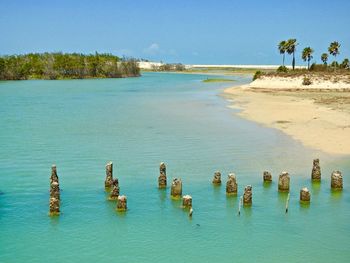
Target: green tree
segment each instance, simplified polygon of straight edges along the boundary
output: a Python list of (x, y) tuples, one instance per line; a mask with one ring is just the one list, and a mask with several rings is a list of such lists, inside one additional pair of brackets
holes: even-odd
[(110, 78), (136, 76), (140, 76), (140, 70), (137, 61), (131, 58), (120, 61), (119, 57), (109, 54), (100, 54), (98, 53), (87, 55), (76, 53), (59, 53), (32, 53), (24, 55), (20, 55), (0, 56), (0, 80), (15, 80), (35, 78), (44, 79), (80, 78), (93, 78), (91, 77)]
[(286, 50), (289, 55), (293, 54), (291, 55), (293, 55), (292, 64), (293, 71), (295, 68), (295, 55), (296, 47), (298, 44), (296, 39), (291, 39), (287, 40), (286, 46)]
[(4, 59), (0, 57), (0, 79), (2, 79), (4, 74), (5, 68), (5, 60)]
[(327, 53), (323, 53), (321, 56), (321, 59), (325, 66), (327, 65), (328, 58), (328, 54)]
[[(329, 53), (335, 57), (336, 59), (336, 56), (340, 54), (339, 50), (341, 45), (336, 41), (335, 41), (331, 43), (330, 42), (330, 46), (328, 48)], [(336, 69), (336, 67), (333, 68)]]
[(283, 55), (282, 64), (284, 67), (285, 63), (285, 54), (287, 50), (287, 42), (285, 41), (281, 41), (278, 45), (278, 49), (281, 55)]
[(307, 47), (303, 49), (302, 54), (302, 58), (305, 62), (306, 60), (308, 64), (308, 71), (310, 68), (310, 62), (313, 57), (312, 55), (314, 51), (315, 50), (311, 49), (311, 47)]

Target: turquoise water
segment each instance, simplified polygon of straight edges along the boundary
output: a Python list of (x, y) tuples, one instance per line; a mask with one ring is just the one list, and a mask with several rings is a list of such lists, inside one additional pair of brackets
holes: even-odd
[[(350, 258), (350, 204), (349, 183), (350, 163), (348, 158), (328, 155), (305, 147), (280, 132), (237, 117), (220, 94), (230, 83), (201, 83), (209, 76), (159, 73), (144, 73), (141, 78), (120, 79), (0, 82), (0, 262), (238, 262), (348, 262)], [(220, 187), (213, 187), (211, 180), (216, 169), (222, 171), (224, 183), (228, 172), (237, 174), (240, 196), (246, 184), (253, 184), (253, 206), (242, 210), (241, 216), (237, 215), (239, 197), (225, 197), (225, 184)], [(168, 179), (179, 177), (183, 180), (183, 194), (192, 194), (194, 212), (192, 220), (180, 207), (182, 202), (169, 200), (170, 189), (157, 190), (160, 161), (166, 162)], [(115, 203), (106, 200), (104, 189), (105, 165), (108, 160), (114, 161), (114, 176), (119, 178), (121, 194), (127, 195), (129, 210), (124, 214), (115, 212)], [(61, 215), (57, 218), (48, 218), (49, 180), (51, 163), (56, 163), (61, 187)], [(284, 213), (286, 195), (277, 193), (277, 175), (284, 170), (289, 171), (291, 178), (291, 194), (289, 214)], [(330, 174), (336, 168), (344, 173), (344, 192), (335, 193), (330, 192)], [(323, 180), (321, 184), (310, 184), (312, 158), (321, 158), (321, 165)], [(312, 195), (310, 206), (300, 206), (298, 199), (301, 186), (309, 187)], [(270, 186), (262, 185), (262, 173), (265, 169), (272, 172), (274, 181)], [(235, 77), (237, 85), (248, 82), (249, 78)]]

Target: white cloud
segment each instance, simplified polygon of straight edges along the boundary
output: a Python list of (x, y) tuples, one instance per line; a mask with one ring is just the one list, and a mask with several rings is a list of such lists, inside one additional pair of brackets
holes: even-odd
[(160, 53), (161, 50), (159, 44), (155, 43), (152, 43), (151, 45), (143, 50), (143, 52), (150, 55), (154, 55), (158, 53)]

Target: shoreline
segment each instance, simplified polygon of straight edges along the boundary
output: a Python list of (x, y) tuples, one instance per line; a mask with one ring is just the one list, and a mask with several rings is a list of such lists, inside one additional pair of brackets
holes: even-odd
[(318, 79), (313, 86), (303, 86), (298, 78), (293, 79), (273, 78), (269, 77), (256, 80), (247, 85), (231, 87), (224, 90), (223, 96), (231, 102), (229, 107), (242, 110), (237, 115), (241, 117), (261, 124), (267, 127), (278, 129), (304, 145), (311, 148), (317, 149), (329, 154), (346, 155), (350, 155), (350, 83), (338, 83), (328, 82)]

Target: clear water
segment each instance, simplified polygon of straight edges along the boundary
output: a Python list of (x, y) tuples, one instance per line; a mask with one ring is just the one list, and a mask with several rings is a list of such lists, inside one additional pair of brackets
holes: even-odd
[[(146, 73), (140, 78), (120, 79), (0, 82), (0, 262), (237, 262), (350, 262), (350, 203), (349, 184), (350, 163), (348, 158), (327, 155), (304, 147), (280, 132), (237, 117), (220, 94), (223, 88), (233, 83), (202, 83), (205, 75)], [(213, 187), (211, 180), (216, 169), (222, 171), (224, 182), (229, 171), (237, 174), (240, 196), (246, 184), (253, 184), (253, 206), (242, 210), (241, 216), (237, 215), (239, 197), (225, 197), (225, 185)], [(157, 190), (160, 161), (166, 162), (168, 178), (180, 177), (183, 181), (183, 193), (192, 195), (194, 211), (192, 220), (180, 207), (181, 202), (169, 200), (170, 189)], [(105, 163), (110, 160), (114, 162), (114, 174), (120, 181), (121, 194), (127, 195), (129, 210), (124, 214), (115, 212), (115, 203), (106, 200), (107, 195), (104, 191)], [(48, 218), (49, 182), (51, 163), (57, 164), (62, 192), (61, 215), (57, 218)], [(285, 169), (292, 176), (289, 214), (284, 213), (286, 195), (277, 193), (277, 175)], [(344, 175), (344, 192), (335, 193), (330, 192), (330, 174), (333, 169), (340, 169)], [(321, 184), (310, 184), (311, 159), (320, 157), (323, 180)], [(312, 197), (310, 206), (300, 206), (298, 199), (301, 186), (309, 186)], [(273, 173), (274, 182), (269, 186), (262, 185), (262, 173), (266, 169)], [(237, 77), (235, 84), (247, 83), (249, 78)]]

